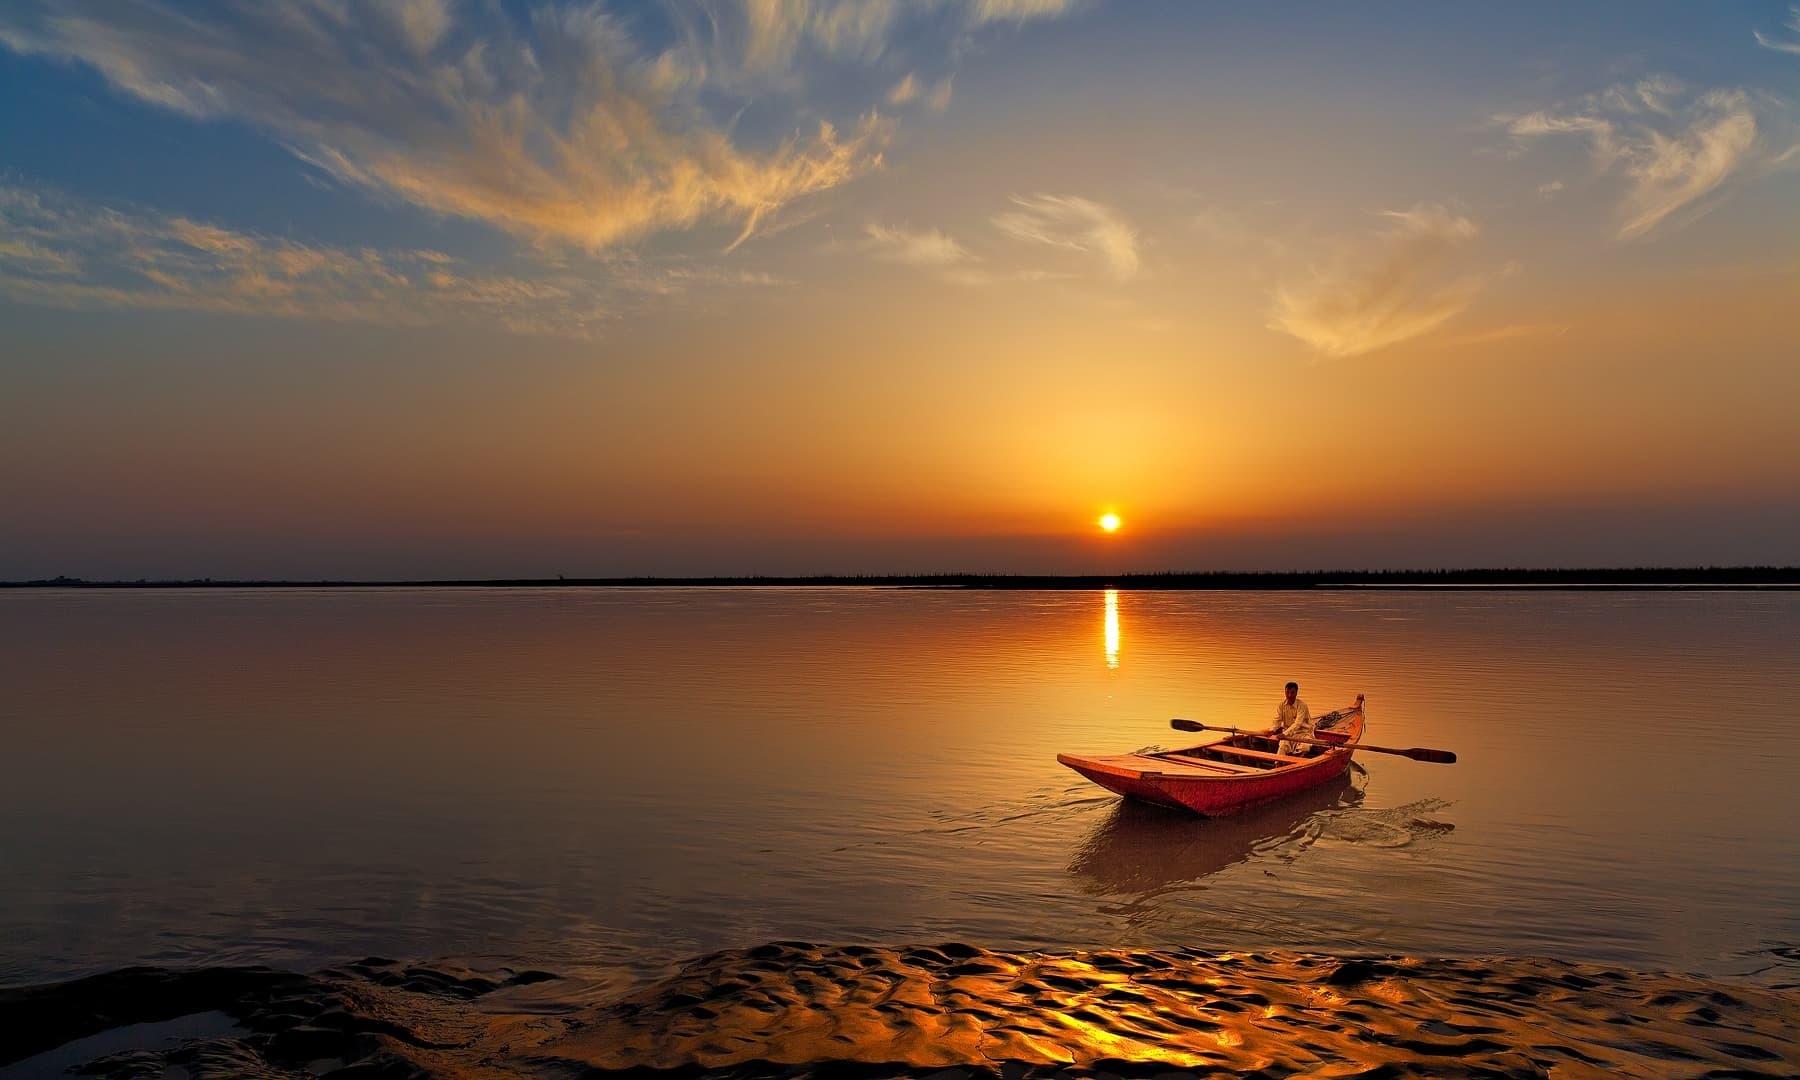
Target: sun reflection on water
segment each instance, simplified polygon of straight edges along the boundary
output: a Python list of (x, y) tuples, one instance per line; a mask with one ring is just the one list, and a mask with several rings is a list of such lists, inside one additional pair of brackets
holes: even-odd
[(1118, 590), (1109, 588), (1104, 591), (1104, 644), (1107, 667), (1116, 669), (1119, 665), (1120, 635), (1118, 599)]

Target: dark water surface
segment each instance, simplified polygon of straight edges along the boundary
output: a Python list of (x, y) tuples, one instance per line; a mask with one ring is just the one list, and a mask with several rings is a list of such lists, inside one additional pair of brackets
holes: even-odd
[[(1489, 592), (1219, 593), (1037, 593), (774, 588), (633, 590), (14, 591), (0, 595), (0, 985), (45, 981), (132, 964), (264, 963), (303, 970), (367, 954), (538, 965), (619, 986), (701, 952), (777, 939), (885, 943), (958, 939), (1006, 949), (1166, 946), (1393, 952), (1432, 956), (1533, 955), (1764, 981), (1800, 972), (1800, 594)], [(1453, 748), (1454, 767), (1364, 753), (1345, 783), (1213, 822), (1123, 803), (1056, 764), (1058, 750), (1114, 752), (1197, 741), (1167, 728), (1169, 716), (1264, 726), (1288, 677), (1319, 713), (1367, 693), (1370, 744)]]

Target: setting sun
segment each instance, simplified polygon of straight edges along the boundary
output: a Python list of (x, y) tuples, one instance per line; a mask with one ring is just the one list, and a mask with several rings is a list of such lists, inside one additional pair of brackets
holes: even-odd
[(1098, 524), (1101, 529), (1109, 533), (1113, 532), (1119, 529), (1122, 523), (1121, 519), (1116, 513), (1105, 513), (1098, 520)]

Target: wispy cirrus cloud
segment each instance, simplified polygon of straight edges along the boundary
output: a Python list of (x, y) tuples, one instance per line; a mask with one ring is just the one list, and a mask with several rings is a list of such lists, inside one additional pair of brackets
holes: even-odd
[(842, 133), (829, 122), (763, 147), (742, 146), (700, 106), (697, 91), (676, 75), (682, 56), (648, 53), (618, 20), (597, 7), (544, 8), (518, 26), (496, 8), (452, 7), (444, 0), (348, 5), (320, 0), (267, 4), (229, 0), (172, 7), (146, 0), (119, 0), (92, 8), (22, 2), (0, 12), (0, 41), (15, 51), (92, 65), (119, 89), (144, 101), (200, 119), (233, 117), (262, 129), (306, 161), (338, 179), (442, 213), (482, 221), (527, 238), (568, 241), (598, 250), (651, 233), (715, 220), (735, 224), (742, 238), (796, 199), (840, 185), (878, 165), (887, 125), (871, 112)]
[(1788, 19), (1785, 25), (1797, 37), (1787, 40), (1779, 39), (1766, 35), (1759, 30), (1753, 31), (1755, 39), (1762, 47), (1791, 54), (1800, 55), (1800, 4), (1790, 6)]
[(1475, 222), (1440, 205), (1421, 204), (1409, 210), (1382, 212), (1390, 226), (1376, 239), (1376, 253), (1345, 268), (1314, 274), (1309, 281), (1277, 287), (1269, 315), (1269, 328), (1291, 335), (1332, 358), (1354, 356), (1417, 337), (1441, 326), (1468, 307), (1489, 276), (1469, 271), (1465, 255), (1481, 231)]
[(442, 252), (419, 249), (355, 249), (305, 244), (169, 215), (104, 207), (57, 193), (0, 184), (0, 296), (33, 304), (74, 309), (167, 309), (272, 317), (410, 325), (457, 323), (498, 326), (515, 333), (590, 338), (609, 321), (641, 304), (646, 297), (679, 293), (694, 285), (771, 284), (773, 279), (741, 272), (727, 273), (684, 265), (611, 260), (602, 266), (508, 274), (475, 267)]
[(1626, 182), (1615, 235), (1620, 239), (1644, 238), (1677, 217), (1694, 217), (1712, 207), (1708, 197), (1720, 195), (1764, 154), (1751, 97), (1742, 90), (1716, 89), (1690, 97), (1672, 79), (1651, 78), (1590, 95), (1572, 106), (1495, 117), (1520, 144), (1550, 136), (1571, 135), (1587, 140), (1596, 172), (1621, 175)]
[(910, 231), (871, 223), (865, 229), (864, 248), (884, 259), (909, 265), (923, 267), (944, 267), (971, 261), (975, 258), (969, 250), (941, 230)]
[(1037, 194), (1011, 198), (1014, 208), (993, 218), (992, 223), (1004, 233), (1016, 239), (1094, 255), (1101, 259), (1109, 275), (1120, 282), (1135, 277), (1139, 270), (1138, 233), (1119, 212), (1103, 204), (1075, 196)]
[(705, 51), (715, 63), (741, 67), (744, 72), (768, 74), (790, 83), (799, 62), (809, 50), (866, 65), (891, 54), (908, 38), (942, 42), (994, 23), (1017, 23), (1062, 17), (1077, 9), (1075, 0), (850, 0), (729, 0), (704, 4), (709, 30)]
[(692, 71), (703, 70), (716, 87), (732, 87), (795, 92), (803, 90), (814, 73), (812, 62), (821, 58), (875, 72), (905, 71), (912, 63), (939, 66), (965, 52), (974, 36), (995, 24), (1018, 24), (1067, 16), (1085, 5), (1074, 0), (699, 0), (698, 4), (669, 5), (669, 14), (683, 34), (679, 51)]
[(936, 112), (944, 112), (948, 107), (952, 96), (953, 76), (947, 76), (932, 86), (927, 87), (914, 72), (910, 72), (889, 90), (885, 98), (889, 105), (897, 107), (920, 103)]
[[(661, 46), (597, 3), (546, 5), (519, 19), (495, 5), (454, 5), (447, 0), (346, 4), (329, 0), (214, 0), (178, 5), (142, 0), (83, 6), (21, 0), (0, 9), (0, 43), (13, 51), (91, 66), (127, 96), (198, 119), (232, 118), (253, 125), (335, 179), (439, 213), (481, 221), (528, 239), (568, 242), (598, 250), (660, 232), (717, 221), (736, 227), (740, 243), (797, 200), (841, 185), (876, 168), (893, 125), (871, 109), (762, 142), (735, 134), (731, 118), (750, 98), (756, 73), (790, 72), (803, 48), (852, 64), (890, 53), (901, 20), (935, 18), (939, 36), (963, 34), (988, 21), (1059, 15), (1068, 4), (906, 6), (895, 0), (774, 0), (673, 12)], [(935, 105), (948, 101), (947, 80), (916, 94)]]
[(946, 77), (939, 82), (925, 98), (927, 106), (937, 112), (943, 112), (947, 110), (951, 102), (953, 91), (954, 75)]
[(974, 0), (972, 11), (974, 21), (978, 24), (1000, 21), (1025, 21), (1030, 19), (1061, 16), (1070, 13), (1077, 5), (1077, 0)]
[(1566, 323), (1513, 323), (1457, 335), (1445, 343), (1454, 346), (1475, 346), (1499, 343), (1537, 337), (1560, 337), (1569, 331), (1570, 325)]
[[(948, 107), (956, 65), (984, 26), (1059, 16), (1077, 5), (981, 0), (774, 0), (666, 5), (622, 13), (595, 0), (552, 0), (530, 9), (442, 0), (290, 0), (122, 0), (95, 6), (19, 0), (0, 6), (0, 49), (94, 69), (124, 97), (200, 121), (235, 121), (260, 132), (310, 167), (306, 176), (369, 192), (385, 201), (487, 224), (526, 242), (497, 272), (414, 251), (345, 249), (196, 223), (147, 209), (115, 210), (0, 182), (7, 203), (0, 227), (0, 290), (13, 299), (56, 306), (163, 308), (405, 323), (480, 317), (524, 332), (584, 335), (624, 310), (702, 285), (758, 284), (768, 278), (646, 250), (649, 237), (719, 226), (724, 250), (797, 219), (796, 204), (878, 169), (896, 123), (876, 107)], [(867, 237), (889, 257), (942, 268), (974, 258), (946, 235), (893, 230)], [(808, 101), (808, 82), (830, 74), (831, 98)]]
[(706, 11), (713, 26), (729, 26), (742, 19), (742, 36), (728, 32), (716, 40), (725, 51), (741, 40), (743, 67), (750, 72), (791, 74), (801, 49), (811, 47), (832, 55), (864, 62), (878, 60), (888, 47), (891, 36), (904, 10), (898, 0), (761, 0), (749, 3), (711, 4)]
[[(20, 53), (91, 66), (126, 96), (198, 119), (235, 119), (255, 127), (336, 180), (439, 213), (480, 221), (535, 242), (566, 242), (596, 250), (709, 223), (733, 226), (738, 244), (771, 223), (787, 206), (878, 169), (894, 123), (875, 111), (884, 98), (947, 107), (958, 44), (988, 24), (1056, 17), (1076, 8), (1067, 0), (948, 0), (922, 5), (893, 0), (768, 0), (645, 8), (625, 16), (595, 1), (546, 3), (517, 15), (500, 6), (436, 0), (346, 3), (341, 0), (116, 0), (95, 6), (18, 0), (0, 7), (0, 45)], [(740, 125), (741, 114), (769, 93), (802, 94), (819, 65), (834, 65), (834, 79), (852, 84), (848, 108), (789, 102), (778, 114), (814, 116), (797, 132), (787, 122)], [(925, 54), (941, 70), (892, 82), (910, 50)], [(854, 105), (858, 77), (883, 65), (890, 71)]]
[(897, 106), (911, 103), (917, 100), (921, 95), (921, 85), (915, 73), (909, 72), (891, 88), (886, 97), (888, 104)]

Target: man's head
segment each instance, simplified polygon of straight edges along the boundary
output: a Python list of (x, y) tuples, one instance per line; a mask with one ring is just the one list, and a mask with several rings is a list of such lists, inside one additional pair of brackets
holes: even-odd
[(1298, 686), (1297, 682), (1289, 681), (1285, 687), (1285, 694), (1287, 702), (1293, 702), (1297, 694)]

